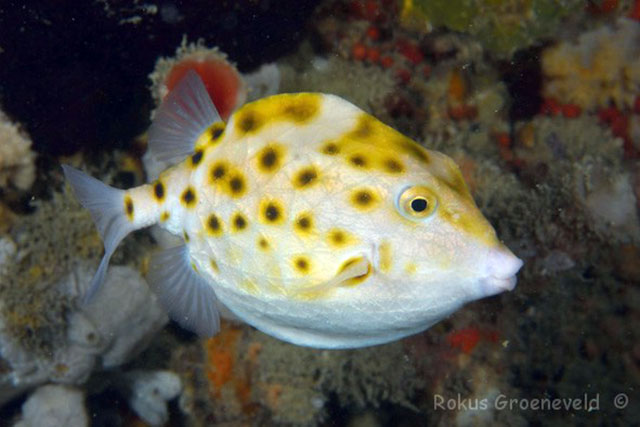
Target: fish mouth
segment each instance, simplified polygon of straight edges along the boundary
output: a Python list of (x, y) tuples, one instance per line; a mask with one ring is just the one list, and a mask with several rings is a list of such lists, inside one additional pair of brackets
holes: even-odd
[(516, 276), (517, 273), (523, 265), (523, 261), (515, 256), (512, 252), (503, 245), (491, 250), (488, 255), (488, 275), (482, 278), (480, 282), (484, 294), (488, 296), (507, 291), (512, 291), (515, 287), (517, 281)]
[(493, 295), (507, 291), (512, 291), (515, 287), (517, 280), (516, 275), (508, 277), (500, 277), (492, 276), (486, 277), (482, 279), (482, 285), (484, 289), (487, 293), (487, 295)]

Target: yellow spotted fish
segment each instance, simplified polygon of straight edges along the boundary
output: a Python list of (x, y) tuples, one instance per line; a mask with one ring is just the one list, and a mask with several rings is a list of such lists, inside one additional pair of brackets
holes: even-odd
[(184, 239), (184, 244), (153, 256), (148, 279), (173, 319), (201, 335), (210, 336), (219, 330), (219, 309), (223, 306), (259, 330), (295, 344), (321, 348), (351, 348), (385, 343), (426, 329), (467, 302), (514, 288), (521, 263), (497, 238), (494, 230), (477, 208), (455, 163), (446, 155), (425, 149), (338, 96), (316, 93), (281, 94), (246, 104), (233, 114), (226, 125), (221, 120), (199, 77), (190, 71), (160, 107), (149, 132), (149, 148), (156, 158), (177, 164), (162, 173), (155, 182), (127, 190), (114, 189), (70, 167), (62, 167), (80, 202), (90, 210), (105, 243), (105, 253), (90, 288), (88, 299), (103, 282), (109, 260), (120, 241), (132, 231), (155, 224)]

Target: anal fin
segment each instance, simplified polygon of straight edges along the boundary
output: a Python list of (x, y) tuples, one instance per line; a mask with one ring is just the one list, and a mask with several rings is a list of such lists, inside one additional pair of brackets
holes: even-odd
[(209, 337), (214, 335), (220, 330), (220, 321), (217, 306), (217, 298), (213, 289), (193, 268), (187, 247), (183, 245), (154, 254), (151, 259), (149, 272), (147, 276), (149, 282), (172, 319), (176, 321), (183, 327), (196, 333), (200, 336)]

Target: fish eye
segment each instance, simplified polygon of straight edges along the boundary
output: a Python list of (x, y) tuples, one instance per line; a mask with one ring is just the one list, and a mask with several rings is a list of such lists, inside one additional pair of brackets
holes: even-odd
[(424, 186), (414, 186), (405, 189), (399, 196), (397, 205), (398, 209), (403, 216), (412, 220), (422, 220), (431, 216), (437, 207), (437, 199), (434, 193), (428, 188)]

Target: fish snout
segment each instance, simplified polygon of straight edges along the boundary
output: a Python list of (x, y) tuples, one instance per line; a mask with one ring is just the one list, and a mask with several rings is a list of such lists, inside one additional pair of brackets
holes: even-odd
[(514, 289), (517, 281), (516, 276), (517, 273), (523, 265), (523, 261), (517, 257), (504, 245), (500, 245), (488, 251), (487, 258), (487, 275), (481, 279), (481, 285), (483, 289), (483, 293), (487, 296), (494, 295), (506, 291), (510, 291)]

